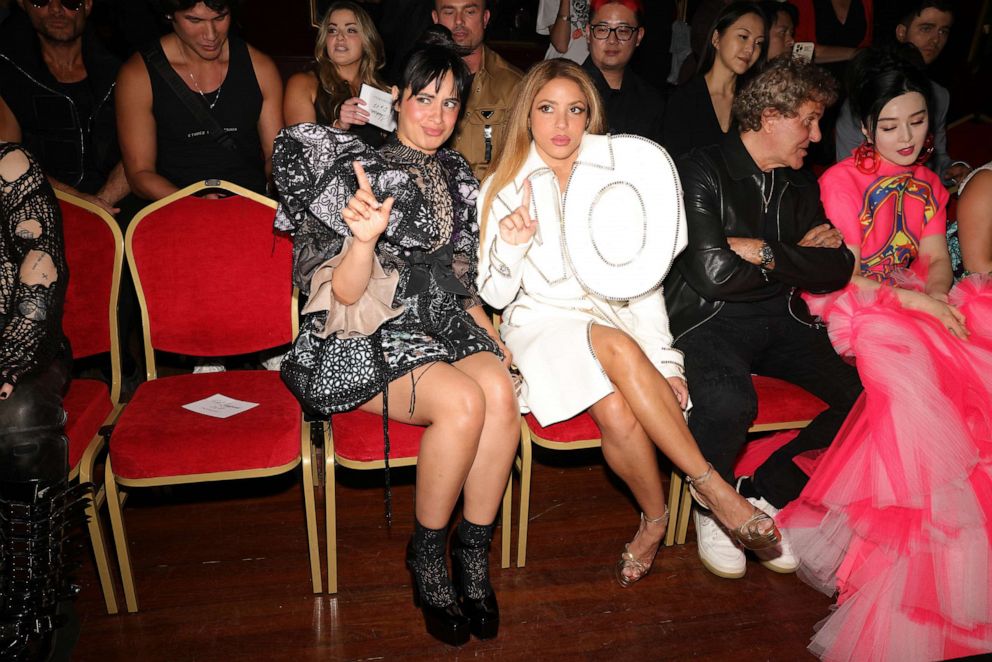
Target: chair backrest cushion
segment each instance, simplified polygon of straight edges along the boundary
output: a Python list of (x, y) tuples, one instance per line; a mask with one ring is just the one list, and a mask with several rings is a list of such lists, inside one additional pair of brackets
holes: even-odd
[(273, 232), (274, 207), (237, 195), (221, 199), (209, 199), (190, 196), (179, 198), (135, 221), (129, 246), (147, 313), (151, 343), (156, 349), (197, 356), (216, 356), (248, 353), (292, 342), (291, 282), (292, 239)]
[(115, 260), (123, 257), (115, 254), (119, 242), (105, 220), (96, 214), (73, 203), (60, 199), (63, 224), (66, 258), (70, 270), (63, 315), (63, 329), (70, 342), (74, 356), (80, 358), (110, 351), (110, 309), (113, 293)]

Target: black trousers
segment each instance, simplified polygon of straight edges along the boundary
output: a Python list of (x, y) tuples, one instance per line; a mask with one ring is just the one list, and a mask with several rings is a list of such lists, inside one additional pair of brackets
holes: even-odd
[(21, 379), (7, 400), (0, 400), (0, 483), (18, 483), (38, 480), (50, 485), (66, 479), (68, 472), (68, 442), (64, 434), (66, 414), (61, 404), (69, 381), (69, 360), (67, 356), (56, 360), (48, 366)]
[(862, 389), (856, 369), (842, 360), (831, 346), (825, 330), (811, 328), (788, 316), (722, 317), (718, 315), (678, 339), (676, 347), (685, 354), (686, 375), (693, 404), (689, 420), (689, 427), (705, 457), (724, 478), (733, 484), (733, 466), (745, 443), (747, 430), (757, 414), (757, 398), (751, 379), (751, 373), (778, 378), (800, 386), (824, 401), (829, 408), (816, 417), (795, 439), (775, 452), (751, 477), (755, 490), (775, 507), (781, 508), (797, 497), (809, 478), (792, 460), (795, 456), (809, 450), (825, 448), (831, 443)]

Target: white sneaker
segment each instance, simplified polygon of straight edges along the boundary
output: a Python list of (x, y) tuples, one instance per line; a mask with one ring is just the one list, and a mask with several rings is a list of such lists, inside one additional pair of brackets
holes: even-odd
[[(783, 533), (782, 541), (776, 546), (754, 552), (763, 566), (777, 573), (787, 574), (796, 572), (800, 564), (800, 560), (793, 551)], [(748, 497), (747, 501), (773, 518), (778, 514), (779, 510), (770, 504), (763, 498)]]
[(722, 578), (735, 579), (743, 577), (746, 569), (745, 553), (737, 545), (723, 527), (712, 514), (697, 507), (693, 509), (693, 517), (696, 530), (698, 551), (700, 559), (705, 567), (714, 574)]

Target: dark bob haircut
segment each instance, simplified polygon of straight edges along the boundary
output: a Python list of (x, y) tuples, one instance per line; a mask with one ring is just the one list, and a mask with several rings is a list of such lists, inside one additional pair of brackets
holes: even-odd
[[(922, 60), (915, 48), (909, 45), (902, 45), (892, 48), (872, 48), (862, 51), (852, 62), (848, 83), (853, 116), (867, 129), (870, 140), (874, 140), (878, 118), (884, 107), (891, 100), (908, 93), (916, 92), (923, 96), (928, 109), (933, 109), (932, 84), (922, 69)], [(932, 117), (928, 115), (928, 122), (932, 123)]]
[(407, 97), (412, 97), (433, 82), (435, 91), (439, 90), (446, 73), (450, 71), (454, 77), (455, 87), (460, 100), (464, 100), (464, 93), (470, 77), (470, 73), (462, 58), (467, 51), (455, 43), (449, 30), (440, 24), (429, 27), (425, 31), (408, 57), (407, 62), (397, 83), (401, 95), (408, 89)]
[[(697, 75), (702, 75), (708, 72), (712, 67), (716, 58), (716, 49), (713, 45), (712, 40), (714, 32), (718, 33), (722, 36), (731, 25), (744, 16), (751, 14), (758, 16), (762, 21), (764, 32), (763, 37), (766, 45), (771, 21), (759, 3), (746, 1), (736, 1), (726, 6), (720, 13), (707, 33), (705, 46), (696, 71)], [(763, 64), (765, 60), (766, 47), (763, 43), (761, 53), (753, 66), (749, 69), (749, 73), (758, 70)]]

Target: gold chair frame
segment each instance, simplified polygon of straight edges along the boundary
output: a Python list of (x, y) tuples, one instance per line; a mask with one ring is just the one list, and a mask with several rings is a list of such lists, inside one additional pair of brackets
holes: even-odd
[[(517, 568), (525, 567), (528, 537), (529, 512), (533, 457), (533, 444), (554, 451), (572, 451), (602, 447), (601, 438), (596, 438), (566, 442), (558, 442), (542, 438), (531, 430), (525, 417), (521, 417), (521, 437), (520, 452), (515, 460), (514, 466), (520, 475), (520, 506), (518, 529)], [(675, 539), (675, 523), (679, 508), (679, 499), (681, 492), (681, 485), (676, 485), (673, 478), (669, 491), (669, 522), (664, 542), (665, 546), (671, 546)]]
[[(314, 452), (310, 437), (310, 425), (301, 415), (301, 430), (300, 456), (288, 464), (264, 469), (181, 475), (146, 479), (125, 479), (114, 476), (110, 456), (106, 459), (105, 469), (109, 508), (117, 555), (123, 583), (127, 610), (132, 613), (138, 610), (133, 574), (122, 510), (128, 491), (120, 488), (147, 487), (268, 477), (286, 473), (302, 463), (303, 491), (311, 577), (313, 593), (318, 594), (322, 592), (314, 487)], [(277, 202), (235, 184), (221, 180), (208, 180), (195, 183), (143, 208), (131, 221), (126, 236), (126, 254), (140, 305), (147, 376), (148, 382), (157, 378), (155, 350), (151, 342), (147, 306), (139, 275), (133, 257), (133, 234), (147, 215), (179, 199), (205, 189), (222, 189), (250, 199), (275, 209)], [(294, 290), (290, 300), (293, 338), (298, 334), (298, 293)]]
[[(328, 593), (333, 594), (337, 592), (337, 568), (338, 562), (336, 520), (336, 488), (335, 463), (343, 467), (356, 470), (372, 470), (385, 468), (385, 460), (357, 461), (342, 457), (336, 453), (330, 420), (324, 423), (325, 452), (325, 509), (327, 544)], [(511, 512), (512, 506), (512, 471), (503, 496), (501, 509), (502, 513), (501, 518), (502, 527), (501, 538), (501, 567), (505, 569), (510, 565)], [(412, 466), (417, 464), (417, 457), (390, 458), (390, 468)]]
[[(96, 460), (105, 447), (105, 438), (98, 432), (89, 442), (78, 464), (70, 470), (69, 481), (78, 479), (80, 483), (93, 483), (92, 498), (86, 509), (87, 525), (99, 580), (108, 614), (116, 614), (119, 610), (107, 552), (105, 538), (99, 516), (100, 509), (106, 501), (107, 493), (104, 484), (97, 488), (94, 479)], [(113, 236), (115, 247), (114, 263), (108, 312), (110, 335), (111, 382), (110, 395), (113, 408), (103, 422), (102, 427), (113, 424), (125, 406), (120, 401), (122, 381), (117, 309), (124, 255), (124, 239), (116, 220), (103, 209), (74, 195), (60, 190), (55, 190), (56, 197), (60, 200), (84, 209), (103, 221)]]

